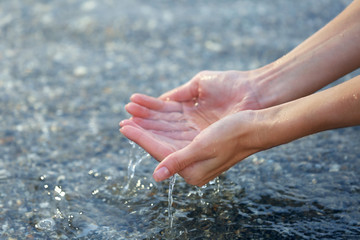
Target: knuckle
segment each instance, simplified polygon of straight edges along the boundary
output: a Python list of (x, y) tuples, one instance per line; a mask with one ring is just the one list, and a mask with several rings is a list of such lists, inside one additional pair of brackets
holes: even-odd
[(206, 76), (207, 76), (213, 72), (206, 70), (202, 70), (204, 71), (201, 71), (195, 75), (195, 78), (199, 79), (203, 79), (205, 75)]

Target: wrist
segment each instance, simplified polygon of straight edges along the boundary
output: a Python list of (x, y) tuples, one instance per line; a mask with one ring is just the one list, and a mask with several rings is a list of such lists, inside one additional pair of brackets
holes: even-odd
[(308, 96), (300, 99), (277, 105), (269, 108), (263, 109), (257, 111), (257, 118), (259, 123), (258, 128), (258, 136), (264, 149), (269, 149), (292, 141), (314, 133), (320, 131), (319, 126), (321, 126), (321, 119), (317, 116), (316, 109), (311, 108), (312, 104)]
[(277, 62), (273, 62), (265, 66), (255, 70), (252, 70), (251, 73), (253, 86), (252, 87), (256, 90), (258, 102), (261, 109), (270, 107), (281, 104), (294, 99), (294, 96), (291, 96), (290, 89), (286, 77), (286, 72), (290, 73), (289, 72), (289, 65), (284, 65), (279, 59)]
[(299, 138), (323, 131), (338, 128), (360, 125), (360, 112), (358, 111), (360, 104), (360, 76), (339, 85), (296, 100), (257, 111), (257, 120), (260, 124), (258, 127), (258, 138), (262, 140), (261, 144), (267, 149), (273, 147), (290, 142)]
[(338, 79), (331, 76), (325, 71), (320, 71), (319, 64), (317, 67), (318, 62), (312, 58), (312, 52), (304, 52), (303, 54), (297, 55), (291, 53), (255, 71), (254, 76), (254, 88), (258, 89), (259, 102), (263, 109), (288, 102), (311, 94), (325, 86), (329, 83)]

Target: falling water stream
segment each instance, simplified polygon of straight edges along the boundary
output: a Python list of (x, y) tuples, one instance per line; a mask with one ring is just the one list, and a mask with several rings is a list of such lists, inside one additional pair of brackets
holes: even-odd
[[(128, 175), (127, 182), (123, 189), (123, 192), (127, 192), (135, 175), (136, 167), (145, 159), (149, 158), (151, 156), (147, 153), (141, 148), (131, 141), (129, 141), (130, 145), (131, 145), (131, 149), (129, 153)], [(172, 233), (171, 232), (173, 226), (173, 211), (172, 207), (173, 203), (173, 190), (175, 185), (176, 179), (176, 174), (171, 177), (169, 181), (168, 194), (168, 211), (169, 231), (170, 235)], [(141, 154), (137, 154), (137, 152), (141, 152)]]
[(176, 180), (176, 174), (171, 177), (169, 182), (168, 197), (168, 214), (169, 222), (170, 232), (173, 226), (173, 212), (172, 208), (173, 202), (173, 195), (172, 195)]
[[(128, 174), (127, 182), (123, 189), (124, 193), (128, 191), (135, 174), (136, 167), (145, 159), (149, 158), (151, 156), (132, 141), (129, 141), (130, 145), (131, 145), (131, 149), (129, 153)], [(173, 193), (176, 181), (177, 175), (178, 174), (174, 174), (169, 180), (168, 193), (168, 209), (167, 207), (168, 215), (168, 219), (169, 225), (168, 223), (169, 228), (167, 232), (169, 236), (173, 236), (175, 234), (172, 232), (174, 219), (173, 212), (174, 214), (173, 203), (174, 199), (173, 198)], [(203, 206), (205, 204), (205, 200), (202, 198), (207, 185), (213, 185), (217, 186), (213, 188), (214, 194), (218, 194), (220, 191), (220, 181), (219, 176), (207, 184), (201, 187), (196, 187), (196, 193), (200, 198), (200, 202)], [(142, 154), (137, 154), (140, 152)], [(190, 192), (189, 196), (192, 194)]]

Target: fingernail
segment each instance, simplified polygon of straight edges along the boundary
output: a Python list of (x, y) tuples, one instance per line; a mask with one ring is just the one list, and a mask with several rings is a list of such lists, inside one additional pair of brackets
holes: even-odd
[(161, 167), (161, 168), (154, 172), (153, 177), (157, 182), (162, 181), (170, 177), (171, 176), (169, 170), (165, 167)]

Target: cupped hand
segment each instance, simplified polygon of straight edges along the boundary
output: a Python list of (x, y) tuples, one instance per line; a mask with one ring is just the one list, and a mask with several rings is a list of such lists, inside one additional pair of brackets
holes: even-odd
[(227, 116), (214, 123), (202, 131), (185, 147), (167, 156), (156, 168), (153, 176), (156, 181), (161, 181), (168, 178), (177, 172), (184, 178), (187, 183), (194, 185), (201, 186), (207, 183), (237, 163), (253, 153), (263, 150), (263, 141), (260, 137), (259, 131), (262, 127), (261, 121), (257, 120), (257, 111), (243, 111), (233, 114)]
[[(192, 143), (197, 136), (200, 135), (195, 142), (206, 145), (210, 139), (213, 141), (223, 135), (211, 129), (206, 133), (206, 129), (214, 123), (226, 117), (243, 110), (260, 108), (258, 101), (256, 92), (254, 92), (251, 81), (251, 72), (230, 71), (224, 72), (210, 72), (206, 71), (198, 74), (186, 84), (164, 94), (158, 98), (154, 98), (149, 96), (139, 94), (135, 94), (130, 98), (131, 102), (124, 107), (132, 116), (132, 118), (120, 122), (121, 129), (120, 130), (124, 135), (142, 147), (157, 160), (161, 161), (166, 157), (182, 149)], [(189, 182), (196, 185), (198, 181), (192, 181), (189, 175), (193, 174), (193, 170), (188, 170), (183, 168), (177, 170), (184, 169), (178, 173), (186, 179), (190, 179)], [(218, 130), (222, 129), (218, 123), (214, 128)], [(169, 170), (172, 176), (174, 170)], [(156, 180), (164, 180), (159, 178)], [(223, 127), (226, 128), (225, 123)]]

